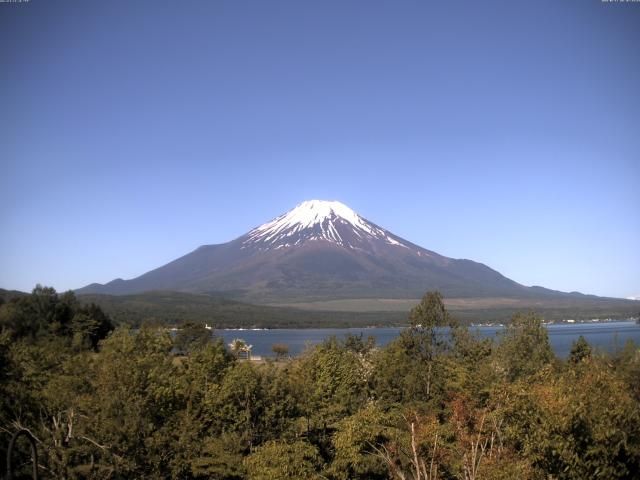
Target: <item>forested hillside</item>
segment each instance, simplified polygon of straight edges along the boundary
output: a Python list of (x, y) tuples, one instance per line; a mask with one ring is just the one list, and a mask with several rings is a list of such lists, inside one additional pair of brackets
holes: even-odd
[(356, 327), (375, 325), (406, 325), (406, 312), (361, 312), (311, 311), (285, 307), (261, 306), (236, 301), (213, 295), (158, 291), (131, 295), (112, 295), (86, 294), (78, 295), (78, 299), (83, 303), (99, 305), (118, 324), (126, 324), (133, 326), (148, 324), (175, 326), (187, 321), (205, 323), (220, 328), (256, 327), (263, 328)]
[[(593, 351), (583, 338), (576, 342), (567, 361), (555, 358), (540, 319), (533, 314), (517, 314), (498, 341), (476, 339), (445, 310), (440, 294), (428, 293), (409, 315), (409, 325), (395, 341), (380, 349), (369, 339), (351, 336), (342, 341), (330, 338), (296, 358), (258, 363), (239, 359), (199, 324), (172, 338), (163, 328), (116, 328), (98, 306), (81, 306), (72, 294), (57, 295), (52, 289), (38, 288), (30, 295), (16, 297), (0, 305), (0, 461), (4, 462), (12, 433), (27, 428), (37, 444), (39, 472), (42, 478), (70, 479), (336, 479), (636, 479), (640, 468), (640, 352), (633, 342), (609, 356)], [(23, 475), (30, 468), (28, 444), (19, 442), (13, 460)], [(450, 335), (443, 336), (441, 326), (449, 326)]]
[[(225, 328), (320, 328), (386, 326), (406, 326), (410, 302), (405, 300), (400, 307), (392, 310), (385, 309), (384, 301), (371, 304), (365, 299), (352, 304), (348, 302), (334, 302), (320, 308), (314, 304), (302, 304), (286, 306), (271, 306), (248, 304), (217, 295), (167, 291), (154, 291), (131, 295), (80, 294), (75, 296), (82, 305), (97, 305), (109, 316), (115, 325), (128, 325), (135, 328), (144, 324), (149, 325), (174, 327), (186, 322), (206, 323), (220, 329)], [(591, 299), (586, 297), (579, 301), (557, 300), (547, 302), (543, 305), (522, 301), (504, 301), (502, 306), (498, 300), (493, 306), (480, 299), (447, 299), (447, 308), (461, 322), (467, 324), (489, 322), (508, 323), (515, 313), (533, 309), (547, 321), (559, 321), (566, 319), (589, 320), (593, 318), (610, 318), (621, 319), (639, 316), (639, 307), (633, 301), (621, 308), (618, 300), (609, 301), (603, 298)], [(0, 301), (28, 295), (24, 292), (0, 290)]]

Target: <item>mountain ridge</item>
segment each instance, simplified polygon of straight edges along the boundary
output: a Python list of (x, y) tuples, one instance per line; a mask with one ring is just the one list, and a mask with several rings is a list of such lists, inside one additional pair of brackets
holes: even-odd
[(156, 290), (169, 290), (196, 293), (216, 292), (237, 299), (259, 303), (324, 300), (347, 298), (417, 298), (428, 290), (439, 290), (447, 297), (553, 298), (583, 295), (556, 291), (540, 287), (525, 287), (483, 264), (472, 260), (449, 258), (405, 240), (361, 216), (344, 204), (334, 201), (310, 200), (226, 243), (200, 246), (188, 254), (130, 280), (116, 279), (103, 285), (94, 283), (77, 290), (81, 294), (95, 293), (117, 295), (139, 293)]

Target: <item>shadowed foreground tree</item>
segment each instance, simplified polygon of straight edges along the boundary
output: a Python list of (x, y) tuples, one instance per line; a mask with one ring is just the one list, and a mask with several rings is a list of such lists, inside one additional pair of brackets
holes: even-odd
[(0, 330), (7, 331), (15, 339), (27, 339), (33, 342), (42, 338), (51, 339), (56, 338), (68, 345), (72, 343), (77, 348), (96, 348), (99, 341), (107, 336), (114, 327), (109, 317), (96, 304), (81, 305), (77, 300), (73, 292), (69, 291), (59, 295), (54, 288), (37, 285), (29, 295), (15, 297), (0, 306)]
[(201, 323), (187, 322), (180, 327), (175, 336), (174, 341), (175, 348), (182, 353), (187, 354), (202, 348), (211, 342), (212, 332)]

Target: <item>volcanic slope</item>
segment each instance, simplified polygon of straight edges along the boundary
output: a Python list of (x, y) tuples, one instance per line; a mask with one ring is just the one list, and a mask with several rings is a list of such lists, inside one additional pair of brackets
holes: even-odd
[(438, 290), (447, 298), (505, 298), (536, 299), (565, 298), (581, 294), (568, 294), (537, 287), (527, 287), (507, 278), (486, 265), (469, 260), (448, 258), (414, 244), (369, 221), (342, 203), (334, 201), (311, 200), (303, 202), (291, 210), (227, 243), (202, 246), (182, 257), (131, 280), (117, 279), (106, 284), (92, 284), (80, 289), (77, 293), (126, 294), (163, 290), (222, 295), (255, 303), (288, 303), (360, 298), (419, 298), (426, 290)]

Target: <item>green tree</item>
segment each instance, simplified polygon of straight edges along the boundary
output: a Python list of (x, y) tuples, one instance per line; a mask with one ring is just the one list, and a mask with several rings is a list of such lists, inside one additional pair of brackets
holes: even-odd
[(38, 330), (37, 318), (29, 310), (30, 305), (27, 300), (19, 299), (15, 299), (0, 306), (0, 330), (5, 331), (14, 338), (23, 338), (29, 336), (32, 340), (36, 337)]
[(245, 463), (249, 480), (306, 480), (320, 478), (318, 472), (323, 464), (316, 448), (308, 443), (301, 441), (291, 443), (271, 441), (257, 448), (246, 458)]
[(178, 427), (179, 413), (186, 405), (185, 395), (179, 377), (180, 370), (171, 357), (172, 338), (164, 331), (147, 328), (134, 332), (126, 328), (120, 328), (101, 343), (101, 350), (92, 363), (92, 383), (94, 391), (85, 406), (87, 413), (87, 429), (91, 438), (104, 447), (101, 451), (101, 461), (108, 462), (117, 475), (131, 478), (147, 476), (165, 477), (170, 467), (173, 445), (171, 434)]
[(636, 343), (630, 338), (624, 345), (622, 349), (616, 351), (612, 356), (613, 364), (620, 377), (626, 382), (638, 402), (640, 402), (640, 349)]
[(204, 420), (210, 427), (211, 433), (236, 433), (246, 449), (268, 440), (278, 438), (289, 428), (294, 417), (298, 414), (297, 401), (293, 393), (293, 386), (286, 373), (273, 366), (265, 366), (255, 365), (249, 362), (235, 362), (226, 372), (219, 385), (213, 385), (207, 391), (204, 403)]
[(569, 357), (569, 362), (575, 364), (579, 363), (582, 361), (591, 357), (591, 348), (585, 338), (581, 334), (578, 339), (573, 342)]
[(354, 352), (348, 349), (334, 337), (332, 337), (306, 351), (293, 367), (292, 372), (295, 378), (295, 383), (303, 412), (309, 423), (310, 429), (318, 431), (321, 436), (325, 436), (334, 422), (354, 413), (366, 403), (368, 388), (368, 373), (366, 361)]
[(505, 417), (505, 440), (529, 460), (540, 476), (548, 476), (559, 479), (613, 479), (632, 478), (640, 469), (640, 407), (622, 380), (617, 377), (605, 360), (587, 359), (557, 375), (549, 370), (531, 378), (519, 380), (507, 388), (508, 393), (501, 402)]
[(82, 346), (96, 350), (99, 342), (99, 341), (105, 338), (114, 328), (110, 318), (104, 313), (100, 307), (92, 303), (85, 306), (79, 306), (72, 317), (71, 328), (74, 347)]
[(31, 295), (15, 297), (0, 307), (0, 329), (9, 331), (14, 338), (27, 338), (34, 342), (45, 338), (49, 340), (56, 339), (73, 343), (75, 347), (84, 348), (96, 348), (99, 341), (107, 336), (113, 328), (111, 320), (99, 307), (94, 304), (82, 306), (71, 291), (58, 295), (54, 288), (37, 286), (33, 290)]
[(182, 389), (187, 397), (187, 409), (200, 417), (204, 400), (209, 393), (210, 389), (218, 387), (224, 378), (228, 370), (235, 361), (235, 357), (226, 350), (222, 338), (218, 337), (214, 341), (206, 343), (204, 347), (195, 350), (180, 363), (179, 377), (183, 383)]
[(66, 296), (62, 303), (54, 288), (37, 285), (30, 295), (14, 297), (7, 304), (0, 306), (0, 324), (2, 328), (11, 331), (15, 338), (28, 338), (34, 341), (38, 338), (52, 334), (65, 335), (72, 316), (71, 296)]
[(344, 343), (345, 348), (359, 354), (365, 355), (368, 354), (375, 348), (376, 344), (375, 338), (372, 336), (368, 336), (366, 340), (363, 338), (363, 334), (356, 335), (348, 332), (345, 336)]
[(177, 332), (174, 338), (174, 345), (177, 350), (185, 354), (190, 354), (192, 351), (200, 349), (204, 347), (211, 342), (212, 332), (201, 323), (188, 322), (183, 324)]
[(289, 354), (289, 348), (287, 344), (281, 343), (276, 343), (272, 345), (272, 350), (275, 354), (276, 355), (276, 359), (281, 359), (287, 357)]
[(549, 342), (547, 330), (542, 323), (542, 319), (533, 312), (516, 314), (500, 336), (500, 342), (497, 349), (497, 354), (500, 365), (508, 380), (513, 381), (521, 377), (532, 375), (554, 360), (555, 356)]
[[(17, 429), (26, 428), (32, 431), (38, 442), (39, 449), (46, 460), (52, 452), (51, 465), (58, 473), (63, 465), (55, 464), (53, 436), (46, 432), (51, 426), (51, 414), (58, 414), (47, 402), (47, 397), (44, 392), (48, 385), (61, 374), (61, 365), (69, 359), (70, 351), (61, 348), (57, 342), (43, 342), (35, 343), (28, 337), (19, 339), (11, 338), (5, 330), (1, 336), (4, 343), (3, 369), (6, 373), (0, 385), (0, 407), (0, 445), (7, 445), (11, 435)], [(74, 392), (60, 389), (65, 398), (75, 397)]]
[(387, 479), (387, 468), (384, 461), (373, 453), (375, 445), (383, 445), (391, 439), (391, 431), (387, 425), (391, 423), (390, 415), (385, 413), (372, 403), (352, 415), (338, 422), (336, 431), (333, 436), (332, 440), (334, 451), (334, 457), (327, 471), (327, 475), (336, 480), (379, 479)]
[(197, 445), (198, 449), (198, 454), (191, 459), (191, 474), (194, 478), (201, 479), (240, 480), (247, 478), (246, 469), (244, 463), (246, 456), (246, 450), (243, 444), (243, 440), (238, 434), (232, 433), (223, 433), (212, 436), (207, 436)]
[(400, 332), (398, 337), (374, 356), (374, 367), (372, 379), (377, 397), (386, 403), (402, 403), (410, 401), (433, 401), (442, 395), (445, 381), (443, 355), (451, 350), (451, 340), (450, 331), (457, 323), (447, 312), (441, 295), (437, 292), (427, 292), (418, 305), (409, 314), (410, 327)]

